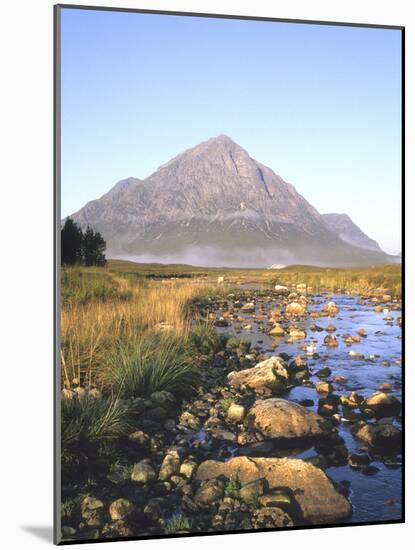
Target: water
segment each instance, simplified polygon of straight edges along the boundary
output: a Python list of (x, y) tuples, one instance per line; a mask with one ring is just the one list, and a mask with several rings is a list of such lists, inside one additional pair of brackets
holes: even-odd
[[(299, 347), (305, 343), (313, 342), (317, 347), (318, 359), (308, 358), (308, 365), (312, 374), (325, 367), (329, 367), (332, 372), (330, 377), (337, 395), (347, 395), (353, 390), (366, 397), (378, 389), (379, 385), (385, 383), (392, 383), (392, 393), (401, 399), (401, 338), (401, 329), (397, 323), (397, 318), (401, 316), (401, 311), (390, 311), (386, 314), (394, 319), (390, 325), (384, 320), (385, 314), (372, 311), (374, 304), (368, 302), (360, 303), (358, 297), (346, 295), (331, 295), (341, 311), (335, 318), (309, 318), (296, 324), (307, 331), (307, 338), (292, 344), (287, 343), (286, 338), (274, 339), (262, 332), (266, 327), (266, 319), (259, 319), (259, 313), (266, 313), (279, 307), (278, 301), (267, 298), (257, 298), (256, 314), (241, 314), (253, 328), (251, 331), (237, 329), (233, 326), (217, 330), (223, 333), (234, 334), (249, 340), (262, 351), (270, 355), (284, 352), (293, 356), (305, 353)], [(370, 464), (378, 469), (376, 473), (368, 475), (346, 466), (328, 468), (327, 474), (338, 482), (346, 479), (351, 485), (351, 500), (354, 512), (350, 522), (363, 522), (397, 519), (401, 518), (401, 487), (402, 475), (400, 457), (393, 457), (388, 459), (376, 459)], [(315, 406), (310, 408), (317, 411), (318, 395), (314, 388), (299, 386), (292, 389), (286, 397), (291, 400), (313, 399)], [(337, 428), (351, 454), (357, 452), (362, 448), (362, 444), (350, 434), (350, 423), (342, 422)], [(334, 333), (340, 345), (336, 348), (327, 348), (322, 344), (327, 331), (313, 332), (308, 329), (314, 323), (324, 328), (332, 323), (337, 329)], [(359, 328), (364, 328), (368, 335), (357, 344), (347, 346), (341, 337), (344, 334), (356, 335)], [(320, 311), (326, 297), (314, 297), (312, 305), (308, 308), (309, 312)], [(348, 354), (352, 350), (364, 355), (364, 359), (352, 359)], [(346, 377), (347, 383), (338, 384), (334, 382), (334, 378), (339, 375)], [(278, 344), (274, 351), (270, 348), (273, 342)], [(313, 374), (310, 378), (315, 382), (318, 378)], [(389, 362), (389, 367), (382, 364), (385, 360)], [(368, 360), (371, 355), (377, 356), (372, 360)], [(396, 420), (396, 425), (400, 427), (400, 423)]]

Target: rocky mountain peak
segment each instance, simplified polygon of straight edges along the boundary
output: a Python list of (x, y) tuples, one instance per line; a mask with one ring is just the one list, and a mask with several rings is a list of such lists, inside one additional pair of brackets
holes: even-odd
[(72, 216), (82, 226), (90, 225), (101, 232), (107, 241), (109, 255), (166, 263), (191, 263), (196, 265), (267, 266), (276, 263), (316, 263), (329, 264), (345, 262), (375, 262), (377, 258), (367, 256), (326, 223), (315, 208), (290, 185), (269, 168), (251, 157), (248, 152), (224, 134), (204, 141), (176, 156), (144, 180), (129, 178), (122, 180), (100, 199), (90, 202)]

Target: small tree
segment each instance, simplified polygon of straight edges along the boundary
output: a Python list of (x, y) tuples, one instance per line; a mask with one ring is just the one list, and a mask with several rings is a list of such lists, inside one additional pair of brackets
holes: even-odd
[(88, 226), (85, 232), (83, 239), (83, 250), (84, 262), (86, 266), (90, 266), (94, 265), (99, 266), (104, 266), (106, 263), (105, 253), (106, 245), (105, 241), (99, 232), (94, 232), (93, 229)]
[(73, 265), (77, 263), (83, 263), (82, 244), (83, 246), (83, 234), (81, 229), (72, 219), (68, 217), (61, 231), (61, 259), (62, 265)]

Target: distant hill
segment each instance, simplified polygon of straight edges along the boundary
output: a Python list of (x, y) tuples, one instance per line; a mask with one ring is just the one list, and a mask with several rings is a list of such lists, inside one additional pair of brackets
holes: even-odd
[(144, 180), (130, 178), (120, 181), (104, 196), (88, 203), (71, 217), (84, 227), (88, 224), (102, 233), (107, 242), (107, 256), (123, 258), (143, 262), (180, 263), (208, 266), (266, 267), (274, 264), (363, 265), (387, 263), (390, 258), (378, 247), (362, 247), (339, 236), (338, 232), (329, 227), (328, 218), (320, 215), (318, 211), (288, 183), (266, 166), (251, 158), (247, 152), (228, 137), (222, 135), (195, 146), (172, 159)]
[(330, 213), (321, 215), (323, 221), (329, 229), (336, 233), (342, 240), (350, 244), (359, 248), (370, 250), (378, 252), (383, 252), (378, 243), (366, 235), (351, 219), (347, 214), (342, 214)]

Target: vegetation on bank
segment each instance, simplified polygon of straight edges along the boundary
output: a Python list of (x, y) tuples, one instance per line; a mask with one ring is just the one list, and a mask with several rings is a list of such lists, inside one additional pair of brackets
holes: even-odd
[[(120, 260), (108, 260), (109, 270), (145, 280), (149, 279), (170, 278), (176, 279), (183, 278), (200, 279), (208, 283), (216, 283), (218, 277), (223, 276), (228, 287), (250, 284), (260, 284), (270, 287), (276, 284), (287, 285), (305, 284), (312, 287), (314, 292), (328, 291), (341, 293), (348, 292), (359, 294), (379, 294), (386, 293), (397, 297), (401, 296), (401, 286), (402, 270), (400, 264), (392, 264), (350, 268), (329, 268), (316, 266), (294, 265), (279, 269), (233, 268), (205, 268), (183, 265), (143, 264)], [(217, 287), (213, 290), (217, 293)]]
[[(365, 293), (385, 293), (400, 296), (400, 265), (364, 269), (327, 269), (299, 266), (278, 270), (207, 270), (201, 277), (186, 266), (168, 266), (169, 272), (178, 275), (167, 278), (160, 277), (167, 266), (160, 267), (159, 277), (150, 276), (157, 268), (154, 264), (150, 270), (129, 262), (109, 261), (107, 267), (63, 267), (62, 272), (61, 350), (62, 382), (63, 388), (99, 388), (104, 397), (98, 400), (88, 398), (62, 402), (62, 438), (64, 450), (78, 444), (110, 441), (128, 433), (134, 416), (134, 409), (125, 405), (125, 398), (138, 397), (146, 398), (154, 392), (165, 390), (171, 392), (179, 400), (189, 396), (200, 386), (202, 378), (197, 355), (218, 352), (225, 344), (228, 349), (245, 348), (248, 354), (250, 342), (233, 337), (226, 341), (220, 338), (211, 324), (195, 318), (195, 310), (213, 299), (220, 299), (236, 289), (243, 290), (244, 283), (259, 283), (269, 289), (275, 284), (312, 286), (314, 292), (331, 291)], [(218, 274), (225, 277), (225, 284), (217, 284)], [(191, 278), (180, 276), (182, 268)], [(224, 408), (231, 404), (223, 401)]]

